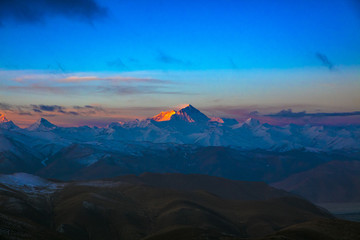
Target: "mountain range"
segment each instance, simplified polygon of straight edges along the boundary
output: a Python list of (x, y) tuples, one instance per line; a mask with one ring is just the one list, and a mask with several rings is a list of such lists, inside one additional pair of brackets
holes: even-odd
[[(360, 183), (355, 169), (359, 169), (360, 155), (360, 126), (301, 126), (292, 124), (285, 126), (273, 126), (269, 124), (261, 124), (256, 118), (240, 123), (234, 119), (210, 118), (189, 104), (182, 109), (163, 112), (149, 119), (112, 123), (103, 128), (83, 126), (79, 127), (59, 127), (42, 118), (27, 128), (19, 128), (2, 114), (0, 118), (0, 173), (10, 174), (18, 172), (25, 172), (47, 178), (63, 180), (91, 180), (131, 174), (139, 175), (145, 172), (164, 173), (197, 173), (245, 181), (263, 181), (272, 185), (303, 196), (315, 202), (329, 202), (360, 201)], [(325, 185), (335, 186), (330, 191)], [(347, 181), (333, 181), (340, 178)]]
[(257, 120), (251, 118), (241, 123), (234, 119), (218, 118), (210, 118), (191, 105), (187, 106), (177, 111), (173, 110), (162, 112), (154, 117), (143, 120), (137, 120), (125, 122), (114, 122), (104, 128), (92, 127), (59, 127), (42, 118), (27, 128), (21, 129), (2, 115), (0, 119), (0, 135), (19, 135), (18, 141), (25, 136), (32, 139), (27, 145), (32, 145), (33, 142), (50, 141), (55, 144), (83, 143), (92, 144), (98, 144), (107, 143), (110, 148), (112, 142), (116, 142), (115, 148), (119, 148), (118, 142), (132, 142), (140, 144), (147, 142), (165, 144), (193, 144), (201, 146), (228, 146), (246, 150), (257, 149), (284, 151), (299, 149), (310, 151), (360, 150), (360, 126), (353, 125), (345, 126), (318, 126), (289, 124), (285, 126), (274, 126), (266, 123), (262, 124)]
[[(360, 201), (360, 126), (321, 126), (301, 125), (273, 126), (252, 118), (240, 123), (234, 119), (210, 118), (189, 104), (182, 109), (162, 112), (152, 118), (123, 122), (114, 122), (103, 128), (95, 127), (60, 127), (43, 118), (26, 128), (20, 128), (4, 116), (0, 115), (0, 239), (145, 239), (149, 240), (168, 239), (287, 239), (291, 240), (310, 239), (355, 239), (360, 235), (359, 223), (336, 219), (327, 211), (311, 203), (349, 204)], [(340, 216), (344, 219), (358, 220), (358, 207), (348, 214)]]

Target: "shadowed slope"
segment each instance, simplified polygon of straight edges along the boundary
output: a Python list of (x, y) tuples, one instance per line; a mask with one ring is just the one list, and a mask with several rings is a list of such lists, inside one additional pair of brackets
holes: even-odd
[[(126, 176), (115, 179), (80, 182), (56, 183), (45, 181), (30, 175), (16, 175), (4, 178), (8, 180), (0, 184), (1, 207), (0, 213), (15, 222), (14, 233), (20, 233), (23, 225), (27, 225), (26, 229), (33, 229), (29, 234), (34, 234), (42, 229), (58, 237), (72, 239), (156, 239), (163, 236), (173, 236), (180, 231), (189, 239), (196, 239), (200, 237), (220, 239), (230, 237), (259, 237), (274, 233), (280, 229), (296, 224), (319, 218), (333, 218), (330, 214), (318, 208), (311, 203), (280, 190), (276, 190), (262, 183), (233, 181), (225, 179), (200, 175), (166, 174), (152, 174), (148, 173), (141, 176)], [(12, 180), (26, 177), (26, 181)], [(18, 239), (28, 239), (20, 234)], [(0, 231), (4, 239), (10, 239)], [(26, 183), (33, 182), (32, 186)]]
[(315, 202), (360, 202), (360, 161), (331, 161), (309, 170), (295, 174), (284, 180), (283, 181), (272, 184), (275, 187), (299, 194), (308, 199)]

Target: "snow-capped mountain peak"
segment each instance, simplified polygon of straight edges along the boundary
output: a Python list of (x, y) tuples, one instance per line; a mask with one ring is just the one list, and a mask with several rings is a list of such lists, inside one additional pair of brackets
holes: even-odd
[(210, 120), (207, 116), (191, 105), (190, 104), (185, 107), (179, 110), (172, 118), (181, 120), (187, 122), (198, 122), (196, 123), (202, 122), (206, 122)]
[(0, 114), (0, 129), (8, 129), (6, 130), (14, 129), (18, 129), (19, 127), (17, 126), (11, 121), (6, 118), (4, 114)]
[(250, 119), (247, 119), (244, 123), (250, 126), (251, 127), (255, 127), (260, 125), (260, 121), (256, 119), (252, 118), (248, 118)]
[(235, 123), (232, 127), (232, 129), (236, 129), (241, 128), (245, 126), (246, 127), (255, 128), (261, 125), (260, 121), (256, 119), (252, 118), (248, 118), (246, 121), (236, 124)]
[(168, 111), (162, 112), (158, 114), (151, 118), (153, 120), (159, 122), (165, 121), (169, 121), (174, 114), (176, 114), (176, 111), (175, 110), (172, 110)]
[(57, 128), (57, 126), (51, 123), (47, 120), (43, 118), (40, 119), (29, 127), (27, 129), (31, 131), (47, 131), (52, 130), (56, 128)]
[(174, 110), (166, 111), (154, 116), (151, 119), (158, 122), (176, 120), (178, 120), (186, 122), (193, 123), (197, 122), (198, 123), (202, 122), (206, 122), (210, 120), (207, 116), (191, 105), (189, 104), (187, 105), (186, 105), (178, 111)]
[(5, 123), (10, 121), (5, 117), (5, 115), (0, 113), (0, 123)]

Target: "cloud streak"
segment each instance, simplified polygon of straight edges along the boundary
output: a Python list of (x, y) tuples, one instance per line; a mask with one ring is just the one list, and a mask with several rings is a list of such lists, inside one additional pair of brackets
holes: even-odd
[(128, 68), (124, 62), (119, 58), (117, 59), (116, 59), (112, 61), (108, 61), (107, 64), (110, 68), (111, 67), (118, 69), (125, 70), (123, 69), (128, 69)]
[(44, 94), (69, 95), (81, 95), (98, 94), (96, 95), (109, 94), (134, 95), (139, 94), (180, 94), (181, 92), (177, 90), (173, 90), (177, 83), (173, 81), (147, 77), (141, 77), (125, 76), (115, 75), (101, 74), (101, 77), (91, 73), (54, 74), (44, 71), (0, 71), (3, 81), (1, 85), (0, 92), (9, 92), (29, 94), (39, 93)]
[(54, 112), (63, 114), (68, 115), (79, 115), (79, 113), (75, 111), (66, 111), (66, 108), (62, 106), (56, 105), (31, 105), (33, 111), (37, 113), (50, 112)]
[(128, 83), (141, 83), (162, 84), (169, 84), (173, 82), (166, 80), (143, 78), (128, 77), (118, 76), (107, 77), (87, 76), (69, 76), (69, 77), (62, 79), (58, 80), (58, 82), (65, 83), (70, 83), (89, 82), (93, 82), (97, 81), (100, 82), (105, 81), (112, 82), (117, 83), (115, 82), (121, 83), (119, 82)]
[(327, 56), (321, 53), (317, 52), (315, 55), (317, 59), (321, 61), (321, 63), (325, 66), (330, 70), (333, 70), (334, 68), (334, 64), (329, 60)]
[(187, 61), (182, 60), (169, 55), (161, 51), (158, 51), (158, 55), (156, 59), (160, 62), (162, 63), (169, 64), (185, 65), (186, 66), (191, 65), (191, 63)]
[(30, 24), (34, 23), (43, 22), (48, 18), (54, 16), (60, 16), (86, 22), (91, 24), (95, 20), (103, 18), (107, 16), (107, 9), (101, 6), (94, 0), (24, 0), (0, 0), (0, 24), (9, 19), (21, 24), (26, 23)]
[(169, 95), (176, 94), (185, 94), (185, 93), (178, 91), (167, 91), (157, 86), (113, 86), (109, 87), (99, 87), (98, 89), (98, 93), (110, 94), (108, 93), (115, 94), (130, 95), (139, 94), (171, 94)]
[(145, 85), (133, 86), (126, 85), (122, 86), (115, 85), (109, 86), (86, 86), (81, 85), (71, 86), (53, 86), (41, 85), (35, 84), (37, 85), (15, 86), (8, 86), (2, 87), (2, 90), (21, 92), (28, 94), (31, 93), (52, 94), (65, 95), (76, 95), (83, 94), (90, 95), (88, 94), (107, 95), (111, 94), (114, 95), (124, 95), (159, 94), (186, 94), (185, 92), (177, 91), (169, 91), (166, 87), (162, 86)]
[(293, 112), (292, 109), (287, 109), (285, 110), (281, 110), (280, 112), (272, 114), (265, 115), (265, 116), (279, 118), (294, 118), (313, 117), (337, 117), (356, 116), (360, 116), (360, 111), (348, 112), (342, 112), (322, 113), (308, 113), (305, 111), (297, 112)]
[(30, 116), (34, 115), (49, 116), (64, 115), (83, 116), (94, 115), (98, 113), (106, 113), (106, 110), (100, 106), (93, 106), (89, 105), (83, 106), (77, 106), (69, 107), (57, 105), (34, 104), (24, 105), (17, 105), (5, 103), (0, 103), (0, 111), (14, 113), (20, 115), (26, 115)]

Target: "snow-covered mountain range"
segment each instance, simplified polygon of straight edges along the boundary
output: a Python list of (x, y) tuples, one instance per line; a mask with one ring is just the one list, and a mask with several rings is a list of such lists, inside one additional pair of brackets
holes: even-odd
[[(360, 150), (360, 126), (324, 126), (298, 125), (290, 124), (286, 126), (274, 126), (266, 123), (262, 125), (257, 119), (249, 119), (244, 122), (240, 123), (234, 119), (210, 118), (191, 105), (188, 105), (178, 111), (174, 110), (163, 112), (151, 118), (143, 120), (137, 120), (121, 123), (117, 122), (109, 124), (106, 128), (90, 127), (59, 127), (42, 118), (27, 128), (23, 129), (18, 127), (11, 121), (7, 120), (3, 114), (0, 118), (0, 138), (4, 139), (4, 136), (24, 143), (28, 146), (37, 145), (44, 142), (55, 145), (68, 145), (72, 143), (83, 143), (99, 145), (107, 144), (107, 147), (121, 149), (124, 143), (130, 142), (140, 144), (150, 143), (173, 144), (193, 144), (203, 146), (228, 146), (243, 149), (260, 149), (282, 151), (297, 149), (303, 149), (309, 151)], [(1, 140), (2, 149), (6, 146), (5, 140)]]

